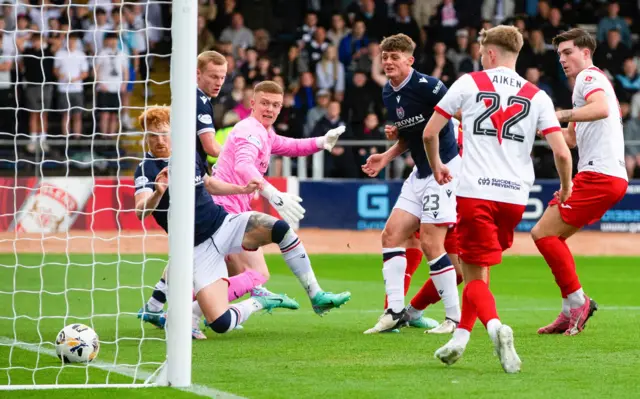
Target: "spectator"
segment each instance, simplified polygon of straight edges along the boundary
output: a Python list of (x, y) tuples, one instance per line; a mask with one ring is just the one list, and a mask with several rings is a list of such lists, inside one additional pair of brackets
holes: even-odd
[(537, 16), (536, 14), (532, 21), (532, 26), (537, 29), (540, 29), (541, 27), (549, 22), (550, 14), (551, 7), (548, 0), (539, 0), (537, 7)]
[(254, 39), (252, 31), (244, 26), (244, 17), (238, 12), (234, 12), (231, 21), (231, 26), (224, 29), (220, 36), (220, 41), (227, 41), (232, 43), (234, 51), (234, 54), (238, 55), (238, 48), (245, 48), (254, 46)]
[(347, 8), (347, 12), (351, 15), (353, 15), (355, 20), (360, 20), (364, 21), (369, 38), (376, 40), (382, 40), (388, 30), (388, 19), (386, 13), (382, 10), (378, 9), (374, 0), (358, 0), (360, 1), (355, 1)]
[(288, 85), (297, 84), (300, 75), (305, 72), (309, 71), (307, 62), (300, 56), (300, 51), (298, 47), (294, 45), (295, 46), (290, 46), (287, 55), (281, 62), (282, 75)]
[(455, 81), (456, 77), (455, 67), (451, 61), (446, 58), (446, 45), (443, 41), (439, 40), (433, 44), (433, 55), (427, 55), (422, 69), (427, 74), (439, 79), (449, 86)]
[[(363, 127), (357, 131), (354, 132), (355, 139), (360, 140), (385, 140), (385, 135), (383, 126), (380, 126), (378, 116), (374, 113), (370, 113), (365, 118)], [(363, 165), (368, 157), (373, 154), (384, 152), (384, 147), (369, 146), (356, 147), (355, 150), (357, 154), (356, 160), (357, 158), (358, 164)], [(361, 172), (359, 177), (366, 177), (365, 173)], [(379, 175), (378, 178), (383, 177)]]
[(96, 84), (97, 96), (96, 101), (97, 107), (100, 111), (99, 125), (101, 134), (114, 134), (118, 132), (118, 128), (119, 120), (118, 115), (120, 108), (120, 95), (125, 92), (128, 79), (128, 61), (124, 52), (118, 49), (118, 36), (114, 33), (108, 33), (104, 39), (104, 47), (98, 54), (94, 63), (95, 67)]
[(622, 42), (627, 48), (631, 48), (632, 45), (630, 29), (626, 21), (618, 15), (620, 10), (620, 6), (617, 0), (611, 0), (607, 7), (607, 17), (602, 18), (598, 24), (597, 33), (597, 40), (602, 43), (607, 39), (607, 34), (610, 30), (614, 29), (620, 32)]
[(619, 102), (622, 103), (630, 104), (634, 95), (640, 91), (640, 77), (636, 63), (632, 57), (625, 59), (623, 66), (623, 71), (615, 76), (614, 85), (617, 97)]
[(205, 16), (201, 14), (198, 17), (198, 46), (197, 50), (198, 54), (203, 53), (201, 52), (212, 50), (215, 43), (215, 39), (213, 35), (209, 30), (207, 26)]
[(607, 34), (607, 41), (599, 46), (595, 52), (594, 57), (594, 64), (603, 69), (611, 80), (614, 76), (622, 72), (622, 66), (625, 59), (631, 56), (630, 50), (621, 43), (621, 37), (620, 32), (616, 29), (611, 29)]
[(255, 82), (260, 82), (266, 80), (272, 80), (273, 74), (271, 66), (271, 62), (269, 58), (265, 56), (261, 56), (258, 60), (257, 76), (256, 77)]
[(5, 133), (16, 134), (15, 123), (15, 112), (9, 108), (15, 109), (17, 105), (15, 102), (14, 91), (12, 77), (12, 72), (15, 61), (15, 55), (8, 53), (2, 43), (4, 39), (0, 39), (0, 49), (2, 49), (2, 53), (0, 56), (0, 138)]
[(367, 47), (370, 40), (369, 39), (366, 34), (366, 29), (364, 21), (356, 21), (353, 26), (353, 31), (345, 36), (340, 43), (339, 50), (339, 59), (345, 67), (350, 66), (353, 59), (357, 60), (367, 52)]
[(515, 0), (502, 0), (501, 3), (496, 0), (483, 0), (482, 3), (481, 12), (482, 18), (486, 20), (493, 21), (497, 24), (503, 23), (504, 21), (513, 17), (515, 10)]
[(430, 21), (434, 16), (438, 5), (439, 5), (441, 0), (415, 0), (413, 6), (413, 17), (416, 21), (419, 27), (424, 27), (429, 25)]
[[(52, 107), (53, 85), (55, 81), (54, 70), (54, 55), (53, 50), (57, 50), (56, 45), (43, 47), (41, 34), (37, 32), (32, 35), (30, 47), (24, 50), (20, 59), (20, 70), (26, 83), (24, 92), (25, 104), (29, 112), (29, 122), (30, 142), (27, 147), (28, 152), (34, 153), (39, 142), (43, 151), (48, 151), (48, 145), (46, 141), (48, 131), (48, 114)], [(60, 40), (52, 39), (58, 42), (60, 46)]]
[(320, 89), (316, 95), (316, 106), (310, 109), (307, 114), (305, 123), (303, 133), (305, 137), (310, 137), (315, 126), (320, 119), (326, 115), (328, 106), (331, 99), (330, 92), (326, 89)]
[(456, 46), (451, 48), (447, 51), (446, 56), (452, 63), (454, 67), (457, 74), (459, 72), (461, 63), (467, 59), (470, 59), (470, 55), (468, 51), (469, 45), (469, 39), (468, 41), (469, 34), (466, 29), (459, 29), (456, 33)]
[(458, 9), (454, 3), (454, 0), (443, 0), (442, 4), (438, 6), (436, 15), (434, 16), (433, 20), (430, 24), (431, 29), (433, 32), (437, 32), (438, 39), (449, 45), (453, 45), (455, 33), (457, 31), (459, 23)]
[(269, 50), (270, 36), (268, 32), (264, 29), (259, 29), (254, 32), (254, 36), (255, 48), (258, 53), (258, 57), (269, 57)]
[(558, 62), (557, 55), (552, 45), (545, 43), (542, 31), (538, 29), (534, 29), (529, 32), (528, 38), (525, 42), (518, 58), (516, 66), (516, 70), (521, 74), (526, 73), (527, 68), (534, 67), (538, 68), (544, 76), (552, 80), (557, 80), (558, 76)]
[(100, 7), (95, 9), (95, 23), (91, 24), (83, 39), (86, 47), (88, 50), (89, 54), (95, 55), (102, 50), (104, 37), (106, 32), (113, 29), (112, 24), (108, 22), (108, 18), (106, 10)]
[(232, 17), (236, 13), (236, 9), (237, 5), (236, 0), (223, 0), (222, 7), (218, 7), (218, 11), (215, 20), (209, 22), (208, 26), (210, 31), (213, 33), (216, 38), (221, 38), (221, 34), (225, 28), (231, 26)]
[(346, 27), (344, 18), (342, 14), (336, 12), (332, 17), (331, 29), (327, 33), (327, 37), (330, 41), (333, 46), (339, 47), (341, 40), (352, 31)]
[[(146, 81), (149, 73), (147, 40), (144, 22), (142, 18), (141, 9), (140, 5), (126, 4), (123, 6), (124, 30), (121, 34), (131, 54), (141, 56), (134, 59), (133, 63), (137, 78), (132, 80)], [(152, 95), (150, 87), (143, 85), (143, 96), (146, 98)]]
[(240, 72), (245, 78), (248, 85), (252, 85), (257, 80), (258, 76), (258, 56), (257, 51), (253, 48), (248, 48), (246, 51), (246, 60), (244, 64), (240, 68)]
[(559, 8), (554, 7), (550, 10), (548, 22), (541, 26), (541, 29), (543, 33), (546, 43), (551, 43), (553, 38), (563, 31), (570, 29), (562, 20), (562, 15)]
[(410, 12), (409, 4), (405, 2), (397, 3), (397, 9), (394, 22), (391, 27), (390, 34), (403, 33), (410, 37), (416, 43), (420, 43), (420, 29), (418, 25), (411, 15)]
[(229, 94), (220, 100), (224, 105), (224, 110), (229, 110), (234, 109), (237, 105), (241, 103), (243, 99), (244, 90), (246, 86), (246, 80), (243, 75), (238, 75), (233, 78), (232, 83), (233, 84), (232, 89)]
[(282, 109), (274, 125), (278, 134), (292, 138), (303, 138), (303, 119), (295, 108), (294, 105), (294, 95), (291, 91), (286, 91), (284, 96)]
[[(356, 178), (358, 175), (358, 171), (352, 151), (337, 144), (330, 153), (326, 153), (325, 158), (325, 177), (333, 177)], [(327, 114), (318, 121), (312, 133), (312, 137), (319, 137), (324, 135), (328, 130), (346, 125), (344, 121), (340, 118), (340, 103), (336, 101), (332, 101), (327, 108)], [(351, 135), (349, 127), (340, 138), (349, 140)]]
[(344, 95), (345, 87), (345, 75), (344, 66), (339, 61), (337, 57), (337, 49), (333, 46), (329, 46), (323, 56), (321, 61), (316, 65), (317, 89), (325, 89), (335, 93), (336, 97), (342, 99)]
[(318, 24), (318, 18), (316, 12), (308, 12), (305, 17), (305, 22), (298, 30), (298, 44), (299, 48), (304, 48), (312, 39)]
[(343, 119), (348, 122), (354, 131), (361, 129), (365, 118), (369, 113), (375, 113), (382, 116), (382, 97), (378, 87), (369, 82), (366, 74), (362, 71), (356, 71), (353, 76), (352, 83), (346, 90), (345, 95), (345, 99), (343, 103)]
[(552, 87), (547, 83), (541, 80), (541, 75), (540, 71), (537, 67), (533, 66), (528, 68), (527, 69), (525, 75), (525, 79), (537, 87), (545, 92), (549, 97), (553, 99), (554, 95)]
[(297, 91), (295, 97), (295, 108), (300, 111), (300, 112), (303, 117), (306, 117), (308, 111), (315, 106), (315, 90), (314, 86), (315, 80), (313, 74), (310, 72), (304, 72), (300, 78), (300, 86)]
[(76, 46), (80, 37), (80, 33), (72, 32), (69, 36), (68, 49), (62, 48), (55, 54), (54, 73), (58, 81), (57, 89), (58, 97), (58, 105), (63, 114), (61, 123), (63, 134), (67, 136), (72, 133), (75, 134), (82, 134), (82, 113), (84, 105), (83, 82), (88, 76), (89, 67), (85, 53)]
[(313, 35), (313, 39), (307, 43), (304, 49), (305, 54), (305, 58), (307, 59), (310, 71), (316, 71), (316, 66), (321, 59), (322, 59), (323, 55), (330, 44), (330, 42), (326, 37), (326, 30), (322, 27), (318, 27), (315, 31)]
[(483, 70), (481, 62), (480, 43), (476, 41), (472, 41), (469, 47), (470, 57), (461, 61), (459, 74), (461, 74), (479, 71)]
[(242, 101), (233, 108), (233, 112), (235, 112), (241, 120), (243, 120), (250, 116), (251, 112), (251, 101), (253, 97), (254, 92), (252, 87), (244, 87)]
[(636, 171), (640, 165), (640, 145), (627, 143), (630, 141), (640, 142), (640, 120), (638, 115), (633, 115), (624, 125), (625, 155), (625, 164), (628, 176), (630, 179), (638, 176)]
[(375, 60), (381, 56), (380, 47), (378, 42), (373, 41), (368, 43), (366, 55), (359, 58), (353, 61), (351, 67), (352, 70), (358, 70), (367, 72), (368, 74), (371, 73)]

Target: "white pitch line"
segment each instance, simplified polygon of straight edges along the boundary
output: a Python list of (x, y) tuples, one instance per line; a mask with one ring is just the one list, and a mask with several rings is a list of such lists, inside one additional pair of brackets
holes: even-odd
[[(88, 365), (105, 371), (109, 371), (129, 377), (144, 381), (152, 375), (152, 373), (142, 370), (135, 371), (128, 367), (114, 365), (110, 363), (95, 360)], [(187, 392), (206, 397), (218, 399), (245, 399), (245, 398), (229, 393), (221, 391), (203, 385), (193, 384), (188, 388), (174, 388)], [(28, 343), (14, 340), (8, 337), (0, 336), (0, 345), (7, 346), (13, 346), (20, 349), (42, 354), (58, 358), (55, 350), (42, 347), (36, 344)], [(77, 387), (79, 389), (83, 388), (79, 383)]]

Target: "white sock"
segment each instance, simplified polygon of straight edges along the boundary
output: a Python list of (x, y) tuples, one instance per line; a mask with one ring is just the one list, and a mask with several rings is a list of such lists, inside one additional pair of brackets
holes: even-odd
[(464, 329), (458, 328), (457, 327), (454, 331), (452, 339), (463, 346), (464, 347), (466, 347), (470, 339), (470, 332)]
[(388, 304), (388, 308), (397, 313), (401, 311), (404, 307), (404, 278), (407, 264), (406, 257), (406, 252), (405, 248), (383, 248), (383, 274)]
[(310, 262), (308, 255), (302, 243), (295, 232), (290, 228), (282, 240), (279, 244), (280, 249), (283, 257), (290, 269), (298, 279), (307, 292), (309, 298), (313, 298), (316, 294), (322, 291), (318, 283)]
[(164, 307), (164, 304), (153, 297), (150, 297), (150, 298), (147, 303), (147, 309), (152, 312), (157, 312), (161, 311)]
[(30, 132), (30, 141), (34, 143), (38, 141), (39, 137), (38, 138), (38, 133), (36, 133), (32, 132), (31, 134)]
[(250, 316), (252, 314), (264, 308), (263, 307), (262, 304), (252, 297), (243, 301), (234, 304), (230, 306), (230, 309), (235, 311), (238, 314), (237, 321), (231, 328), (232, 329), (239, 325), (244, 323)]
[(568, 295), (567, 298), (568, 301), (571, 309), (579, 308), (580, 307), (584, 305), (585, 301), (584, 293), (582, 288), (581, 288), (576, 291)]
[(496, 342), (498, 329), (502, 326), (502, 324), (499, 319), (491, 319), (487, 324), (487, 331), (490, 337), (493, 342)]
[(192, 306), (192, 328), (197, 329), (199, 329), (200, 321), (202, 320), (203, 314), (203, 313), (197, 301), (193, 301)]
[(422, 310), (415, 309), (412, 305), (409, 304), (406, 308), (407, 313), (411, 321), (412, 320), (416, 320), (422, 317), (424, 311)]
[(457, 278), (454, 266), (446, 253), (445, 253), (428, 262), (430, 269), (430, 276), (442, 300), (445, 310), (446, 317), (457, 322), (460, 321), (461, 314), (458, 289), (457, 288)]
[(562, 301), (562, 312), (565, 316), (569, 317), (570, 315), (570, 304), (568, 298), (563, 298)]

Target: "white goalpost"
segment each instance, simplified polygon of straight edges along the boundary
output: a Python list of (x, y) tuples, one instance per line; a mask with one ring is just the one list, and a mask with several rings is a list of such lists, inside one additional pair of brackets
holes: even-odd
[[(191, 387), (192, 353), (191, 322), (194, 210), (196, 85), (198, 0), (148, 0), (114, 3), (109, 0), (94, 0), (83, 4), (34, 6), (25, 1), (4, 8), (12, 9), (15, 26), (0, 26), (3, 43), (0, 47), (0, 65), (11, 59), (11, 69), (8, 75), (0, 67), (0, 390), (80, 388), (137, 388), (154, 386)], [(143, 224), (135, 219), (133, 170), (144, 157), (139, 128), (125, 130), (123, 114), (139, 115), (147, 106), (167, 103), (169, 98), (149, 99), (145, 91), (152, 86), (170, 85), (172, 155), (169, 164), (169, 237), (149, 218)], [(130, 96), (138, 96), (137, 101), (125, 99), (125, 90), (115, 90), (119, 106), (115, 111), (117, 131), (102, 132), (101, 114), (106, 111), (97, 93), (111, 82), (98, 79), (97, 68), (108, 55), (87, 56), (88, 76), (79, 82), (71, 75), (83, 69), (55, 59), (58, 54), (75, 57), (69, 43), (74, 38), (62, 39), (62, 53), (36, 55), (30, 38), (41, 34), (43, 42), (53, 43), (57, 35), (65, 37), (64, 17), (72, 21), (71, 31), (79, 32), (85, 45), (102, 46), (105, 32), (115, 31), (121, 49), (128, 35), (139, 34), (146, 39), (146, 51), (138, 55), (126, 54), (127, 66), (145, 58), (146, 77), (130, 78), (135, 87), (144, 87), (142, 101), (138, 88)], [(86, 324), (99, 335), (100, 350), (93, 362), (64, 364), (56, 355), (55, 343), (58, 332), (70, 324)], [(164, 329), (156, 329), (138, 317), (167, 263), (168, 241), (167, 321)], [(124, 21), (130, 5), (143, 8), (137, 25), (111, 25), (102, 29), (84, 22), (96, 22), (95, 9), (103, 7)], [(148, 52), (152, 32), (170, 31), (172, 42), (169, 65), (164, 54)], [(172, 7), (171, 28), (164, 28), (150, 20), (151, 8), (165, 5)], [(155, 80), (150, 77), (149, 58), (159, 61), (154, 68), (169, 68), (169, 79)], [(75, 102), (71, 92), (59, 93), (60, 86), (81, 85), (85, 101)], [(33, 68), (29, 72), (29, 60), (40, 59), (43, 81), (33, 81)], [(74, 109), (82, 115), (84, 136), (75, 131)], [(67, 114), (69, 118), (60, 117), (60, 133), (56, 132), (54, 113)], [(49, 79), (47, 69), (55, 63), (55, 76)], [(84, 20), (81, 31), (72, 25)], [(23, 14), (29, 16), (25, 29)]]

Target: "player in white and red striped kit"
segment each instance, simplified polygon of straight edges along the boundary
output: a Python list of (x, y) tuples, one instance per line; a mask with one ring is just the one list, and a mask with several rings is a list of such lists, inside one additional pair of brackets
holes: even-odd
[(533, 164), (530, 156), (537, 129), (544, 134), (554, 153), (561, 180), (560, 198), (563, 202), (571, 195), (571, 155), (563, 137), (551, 100), (544, 92), (515, 73), (516, 60), (523, 43), (522, 34), (513, 26), (498, 26), (480, 33), (482, 61), (485, 70), (464, 75), (455, 82), (438, 104), (424, 131), (424, 141), (429, 163), (439, 184), (445, 184), (452, 180), (451, 174), (440, 158), (438, 151), (438, 132), (457, 111), (461, 109), (464, 152), (457, 190), (459, 252), (465, 284), (463, 292), (461, 320), (450, 341), (434, 353), (442, 362), (451, 365), (461, 357), (469, 341), (470, 333), (477, 318), (485, 325), (505, 373), (519, 372), (521, 362), (514, 348), (513, 331), (498, 318), (495, 300), (488, 286), (489, 268), (502, 262), (502, 252), (511, 246), (515, 229), (522, 218), (534, 178)]
[(577, 146), (579, 155), (578, 172), (573, 181), (573, 192), (568, 201), (559, 204), (557, 199), (552, 200), (542, 217), (532, 230), (532, 235), (539, 250), (549, 265), (562, 294), (562, 311), (554, 322), (537, 330), (541, 334), (555, 334), (576, 335), (583, 330), (587, 321), (597, 309), (597, 304), (584, 293), (578, 278), (574, 259), (565, 241), (583, 227), (600, 219), (606, 211), (622, 199), (626, 192), (628, 184), (624, 155), (624, 144), (621, 112), (613, 87), (605, 74), (593, 65), (592, 58), (597, 43), (589, 33), (581, 29), (572, 29), (557, 36), (553, 40), (566, 76), (576, 79), (572, 97), (573, 109), (556, 112), (560, 122), (569, 122), (569, 127), (562, 131), (569, 147)]

